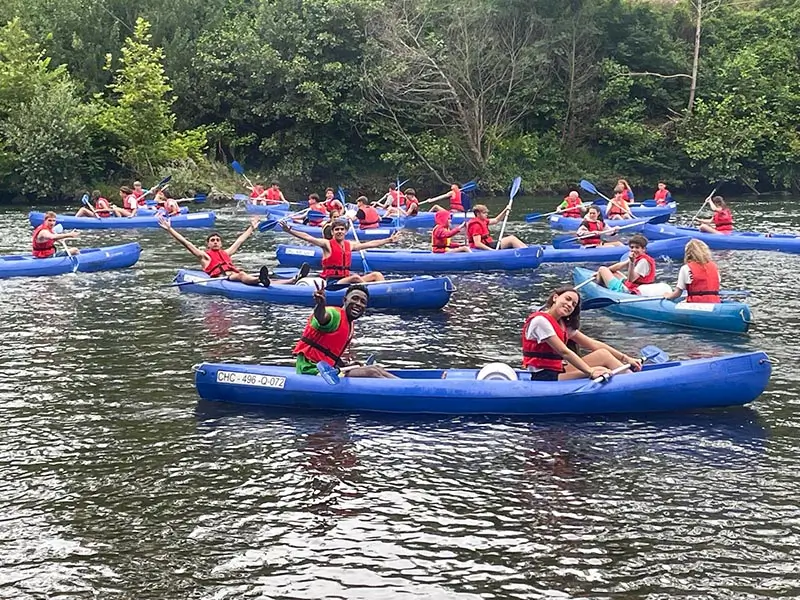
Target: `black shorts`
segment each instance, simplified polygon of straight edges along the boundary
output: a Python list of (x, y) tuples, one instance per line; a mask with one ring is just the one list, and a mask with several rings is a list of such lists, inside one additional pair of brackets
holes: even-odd
[(535, 372), (531, 372), (531, 381), (558, 381), (558, 379), (560, 372), (545, 369)]

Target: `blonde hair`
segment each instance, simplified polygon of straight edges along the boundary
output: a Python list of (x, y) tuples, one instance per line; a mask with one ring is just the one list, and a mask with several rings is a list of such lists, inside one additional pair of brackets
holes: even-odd
[(53, 211), (47, 211), (44, 216), (44, 219), (53, 218), (57, 218), (57, 213), (56, 213)]
[(473, 206), (473, 212), (478, 212), (478, 211), (487, 213), (488, 215), (488, 210), (487, 206), (482, 204), (478, 204), (478, 205)]
[(712, 261), (711, 253), (709, 248), (702, 240), (692, 239), (685, 246), (684, 263), (693, 262), (701, 264), (706, 264)]

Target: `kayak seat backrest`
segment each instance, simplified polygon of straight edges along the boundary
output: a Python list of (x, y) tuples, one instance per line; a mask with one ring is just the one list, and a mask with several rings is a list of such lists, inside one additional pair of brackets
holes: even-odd
[[(469, 380), (474, 381), (478, 379), (480, 372), (473, 369), (450, 369), (444, 372), (444, 378), (448, 380)], [(528, 372), (524, 371), (516, 371), (507, 365), (503, 365), (511, 371), (507, 371), (507, 377), (503, 377), (502, 380), (509, 380), (510, 375), (513, 371), (517, 381), (521, 380), (526, 381), (530, 380), (530, 376)], [(493, 367), (489, 372), (496, 375), (498, 373)], [(494, 365), (504, 363), (491, 363), (484, 368)]]

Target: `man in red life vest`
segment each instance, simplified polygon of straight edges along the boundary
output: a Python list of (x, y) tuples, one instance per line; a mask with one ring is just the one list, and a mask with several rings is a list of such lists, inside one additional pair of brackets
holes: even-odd
[(425, 203), (434, 202), (445, 199), (449, 199), (449, 209), (445, 209), (437, 205), (432, 206), (430, 210), (432, 212), (437, 212), (443, 210), (448, 210), (451, 212), (465, 212), (462, 199), (462, 192), (458, 184), (452, 184), (449, 192), (426, 200)]
[(204, 272), (212, 278), (225, 278), (231, 281), (236, 281), (248, 285), (262, 285), (267, 288), (271, 283), (280, 284), (293, 284), (308, 274), (310, 267), (306, 262), (302, 265), (297, 277), (287, 280), (270, 281), (267, 266), (262, 266), (257, 277), (244, 272), (234, 265), (231, 258), (256, 229), (259, 222), (258, 217), (252, 217), (248, 227), (234, 242), (227, 250), (223, 250), (223, 242), (221, 236), (214, 231), (207, 237), (205, 250), (199, 249), (171, 226), (169, 219), (160, 214), (157, 217), (160, 226), (199, 260)]
[(106, 198), (102, 197), (100, 190), (94, 190), (92, 193), (92, 201), (94, 205), (93, 209), (86, 206), (80, 208), (75, 215), (77, 217), (96, 217), (105, 218), (111, 216), (111, 204)]
[[(628, 259), (615, 264), (610, 267), (600, 267), (596, 276), (603, 285), (613, 292), (638, 294), (638, 287), (641, 285), (654, 283), (656, 275), (656, 267), (654, 259), (645, 253), (648, 241), (644, 236), (637, 234), (631, 237), (628, 243), (630, 251)], [(627, 279), (622, 273), (623, 269), (627, 274)]]
[[(495, 217), (490, 219), (488, 216), (488, 208), (484, 205), (476, 205), (473, 209), (475, 217), (468, 222), (467, 227), (467, 238), (469, 243), (469, 247), (475, 250), (496, 250), (496, 245), (489, 232), (489, 226), (498, 223), (503, 217), (509, 209), (508, 205)], [(516, 248), (524, 248), (528, 246), (515, 236), (511, 235), (501, 238), (499, 249)]]
[(274, 181), (271, 184), (270, 188), (266, 190), (265, 194), (266, 200), (266, 204), (276, 204), (281, 202), (285, 202), (286, 200), (281, 190), (280, 190), (278, 182)]
[(351, 285), (345, 294), (342, 308), (326, 306), (326, 295), (324, 285), (316, 285), (314, 296), (315, 305), (313, 313), (309, 317), (300, 339), (296, 344), (292, 352), (296, 359), (296, 369), (298, 374), (318, 375), (317, 363), (321, 361), (336, 367), (343, 367), (342, 375), (352, 377), (397, 378), (378, 365), (345, 367), (342, 357), (351, 343), (354, 333), (354, 322), (364, 314), (369, 300), (368, 287), (360, 285)]
[(665, 206), (673, 201), (670, 191), (668, 190), (664, 181), (659, 181), (656, 188), (658, 188), (654, 194), (654, 198), (657, 206)]
[(321, 202), (317, 193), (311, 193), (308, 197), (308, 212), (322, 213), (323, 216), (314, 216), (313, 218), (304, 214), (299, 215), (292, 217), (292, 222), (303, 223), (312, 226), (321, 226), (326, 218), (328, 211), (324, 203)]
[(415, 189), (411, 188), (405, 188), (407, 189), (403, 192), (405, 203), (403, 207), (389, 207), (384, 214), (385, 217), (410, 216), (418, 215), (420, 202), (416, 195)]
[(733, 216), (731, 211), (725, 202), (722, 196), (717, 196), (708, 200), (708, 204), (714, 213), (711, 219), (697, 219), (701, 224), (698, 230), (708, 233), (730, 234), (733, 230)]
[(380, 206), (387, 209), (402, 209), (405, 205), (405, 196), (397, 187), (395, 183), (391, 183), (386, 194), (379, 199), (376, 203)]
[(281, 220), (281, 225), (284, 231), (294, 236), (322, 249), (323, 254), (322, 263), (323, 270), (320, 276), (329, 281), (344, 284), (375, 282), (386, 280), (380, 272), (375, 271), (362, 275), (351, 274), (352, 252), (377, 247), (396, 242), (399, 236), (399, 231), (387, 238), (358, 243), (345, 240), (346, 233), (349, 226), (348, 221), (338, 220), (331, 225), (332, 240), (316, 238), (302, 231), (295, 231), (289, 223)]
[(338, 210), (339, 214), (343, 214), (345, 210), (343, 203), (335, 197), (333, 188), (326, 188), (325, 195), (326, 193), (324, 204), (328, 212), (334, 210)]
[(432, 231), (431, 238), (432, 253), (465, 252), (470, 252), (469, 246), (465, 245), (464, 246), (452, 241), (452, 238), (460, 232), (465, 225), (464, 221), (455, 228), (451, 228), (451, 213), (448, 211), (439, 211), (434, 214), (435, 225)]
[(135, 181), (133, 184), (133, 189), (131, 193), (135, 198), (138, 206), (144, 206), (146, 203), (146, 192), (143, 190), (141, 181)]
[(32, 256), (35, 258), (51, 258), (57, 256), (62, 256), (78, 254), (79, 250), (76, 248), (68, 248), (67, 251), (62, 250), (57, 252), (55, 248), (55, 243), (62, 240), (78, 238), (80, 234), (76, 231), (61, 233), (55, 233), (53, 230), (56, 224), (57, 216), (55, 212), (49, 211), (45, 214), (44, 222), (34, 229), (32, 236)]
[(359, 222), (359, 229), (362, 230), (378, 228), (380, 225), (381, 218), (376, 209), (370, 205), (366, 196), (360, 196), (357, 200), (358, 209), (356, 213), (356, 218)]
[(582, 210), (583, 203), (578, 192), (573, 190), (568, 195), (556, 209), (562, 216), (572, 218), (581, 218), (583, 215), (583, 208)]

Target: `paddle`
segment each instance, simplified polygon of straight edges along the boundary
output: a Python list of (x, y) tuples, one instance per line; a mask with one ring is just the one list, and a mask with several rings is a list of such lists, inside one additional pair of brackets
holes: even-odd
[(246, 175), (243, 167), (238, 161), (234, 160), (231, 164), (232, 167), (235, 172), (243, 177), (247, 183), (247, 187), (252, 191), (254, 187), (252, 183)]
[[(534, 222), (542, 218), (547, 217), (564, 212), (571, 209), (569, 208), (563, 208), (565, 209), (558, 210), (548, 213), (543, 214), (537, 213), (530, 213), (525, 216), (525, 221), (529, 223)], [(585, 208), (591, 205), (591, 202), (584, 202), (579, 205), (571, 208)]]
[(81, 199), (81, 203), (92, 212), (95, 218), (99, 220), (103, 219), (97, 213), (95, 209), (92, 205), (88, 194), (84, 194)]
[(612, 228), (616, 230), (615, 232), (598, 231), (600, 232), (595, 231), (578, 236), (573, 236), (565, 238), (556, 236), (553, 240), (554, 244), (565, 244), (569, 242), (595, 237), (598, 235), (612, 235), (621, 230), (633, 227), (641, 226), (645, 223), (648, 223), (654, 219), (659, 218), (658, 216), (636, 220), (636, 222), (621, 226), (616, 226)]
[(690, 224), (695, 222), (702, 211), (705, 207), (707, 203), (711, 200), (719, 187), (720, 186), (716, 186), (712, 191), (705, 199), (703, 203), (700, 208), (694, 216), (690, 222)]
[[(591, 298), (581, 303), (581, 309), (587, 309), (603, 308), (614, 305), (651, 301), (656, 301), (667, 300), (661, 296), (637, 297), (619, 299), (605, 297)], [(727, 290), (721, 290), (719, 293), (720, 296), (729, 297), (745, 297), (751, 293), (747, 291)], [(590, 278), (582, 283), (582, 285), (594, 280)], [(682, 296), (678, 298), (684, 298), (687, 296)]]
[[(365, 251), (361, 248), (359, 248), (359, 253), (361, 257), (363, 270), (365, 274), (372, 272), (368, 265)], [(353, 235), (356, 242), (360, 245), (360, 241), (357, 234), (356, 229), (357, 229), (352, 220), (348, 216), (347, 219), (353, 231)]]
[[(510, 191), (506, 214), (505, 214), (495, 249), (499, 251), (508, 218), (512, 208), (515, 195), (518, 193), (521, 185), (521, 177), (517, 176), (513, 181)], [(465, 221), (466, 219), (466, 210), (465, 212)]]
[(337, 368), (323, 361), (319, 361), (316, 365), (320, 375), (328, 384), (333, 385), (339, 384), (341, 380), (339, 376), (341, 374), (363, 366), (370, 366), (375, 364), (375, 355), (369, 355), (364, 364), (365, 365), (351, 365), (339, 368)]
[(164, 189), (171, 180), (172, 175), (169, 175), (164, 178), (157, 184), (144, 192), (144, 197), (155, 191), (157, 192), (159, 190)]
[[(460, 189), (462, 193), (469, 192), (473, 191), (477, 189), (477, 182), (471, 181), (463, 185)], [(430, 203), (435, 202), (446, 197), (447, 195), (446, 193), (445, 195), (425, 200), (426, 201), (419, 202), (419, 206)]]
[[(640, 352), (643, 364), (649, 361), (655, 364), (661, 364), (668, 362), (669, 358), (668, 354), (657, 347), (652, 345), (649, 345), (642, 348)], [(579, 392), (592, 388), (597, 384), (601, 384), (606, 383), (611, 380), (614, 375), (621, 373), (631, 368), (631, 364), (624, 364), (619, 367), (602, 376), (592, 379), (588, 382), (574, 391)]]
[[(599, 196), (614, 205), (621, 209), (625, 207), (619, 205), (618, 203), (599, 192), (595, 186), (590, 182), (586, 180), (581, 180), (579, 184), (581, 188), (590, 193), (591, 194)], [(626, 212), (630, 212), (629, 208)]]
[(319, 211), (313, 210), (311, 208), (307, 208), (300, 211), (286, 215), (278, 219), (271, 216), (264, 221), (260, 222), (257, 229), (261, 232), (266, 232), (274, 230), (277, 225), (281, 222), (291, 220), (292, 218), (306, 215), (311, 220), (323, 220), (327, 215)]
[[(69, 247), (64, 239), (60, 240), (60, 241), (68, 257), (72, 263), (73, 267), (72, 272), (76, 273), (79, 267), (79, 261), (77, 255), (71, 255)], [(58, 224), (53, 227), (53, 233), (59, 234), (63, 233), (63, 225)]]

